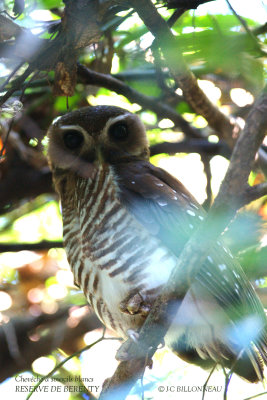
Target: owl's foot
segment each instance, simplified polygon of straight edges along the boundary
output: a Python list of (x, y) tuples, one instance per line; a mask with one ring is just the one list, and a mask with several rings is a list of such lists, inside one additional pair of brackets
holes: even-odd
[(132, 329), (129, 329), (127, 332), (128, 339), (123, 343), (121, 345), (117, 351), (115, 358), (119, 361), (127, 361), (132, 358), (129, 357), (129, 355), (128, 350), (131, 345), (131, 342), (138, 343), (139, 335), (140, 334), (136, 331)]
[(148, 302), (145, 302), (145, 296), (139, 292), (137, 293), (129, 296), (124, 300), (120, 303), (120, 309), (123, 313), (132, 314), (130, 315), (139, 314), (145, 317), (147, 316), (150, 310), (151, 306)]
[(130, 340), (131, 339), (133, 342), (138, 343), (139, 335), (140, 334), (136, 331), (132, 329), (128, 329), (130, 330), (127, 330), (127, 334)]
[(138, 346), (139, 333), (136, 331), (132, 329), (128, 329), (127, 332), (128, 339), (123, 343), (122, 343), (120, 347), (117, 351), (115, 358), (119, 361), (127, 361), (132, 359), (132, 358), (129, 354), (129, 349), (131, 346), (132, 342), (136, 343)]
[(126, 361), (130, 360), (130, 357), (128, 352), (131, 340), (129, 338), (128, 340), (121, 344), (121, 345), (117, 351), (115, 357), (117, 361)]
[[(127, 332), (128, 339), (123, 343), (117, 351), (115, 358), (119, 361), (127, 361), (132, 360), (137, 357), (135, 352), (135, 357), (130, 356), (130, 352), (129, 350), (133, 341), (135, 343), (140, 347), (139, 350), (141, 350), (141, 344), (138, 342), (139, 338), (139, 334), (136, 330), (128, 329)], [(147, 356), (144, 367), (146, 366), (150, 369), (152, 369), (153, 363), (152, 359), (148, 357)], [(141, 359), (144, 355), (144, 352), (140, 352), (141, 357)], [(139, 352), (140, 351), (137, 351), (138, 354)]]

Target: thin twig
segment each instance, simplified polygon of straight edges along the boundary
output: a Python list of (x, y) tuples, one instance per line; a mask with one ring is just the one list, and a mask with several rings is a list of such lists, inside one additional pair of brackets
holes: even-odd
[(34, 387), (33, 389), (26, 398), (26, 400), (29, 400), (38, 387), (47, 379), (51, 377), (57, 371), (67, 362), (74, 357), (79, 355), (83, 352), (91, 348), (98, 343), (104, 340), (103, 336), (102, 336), (94, 342), (80, 350), (67, 357), (61, 362), (54, 367), (49, 373), (41, 378)]
[(8, 84), (10, 80), (22, 66), (24, 64), (24, 60), (23, 62), (19, 63), (13, 70), (6, 79), (0, 87), (0, 92), (2, 92), (5, 88), (7, 84)]
[[(16, 114), (15, 115), (15, 111), (14, 114), (9, 125), (9, 127), (4, 140), (2, 148), (0, 152), (0, 159), (1, 159), (5, 151), (8, 140), (8, 138), (14, 123)], [(29, 84), (34, 80), (35, 76), (38, 76), (39, 72), (35, 72), (28, 82), (27, 81), (26, 83), (24, 79), (24, 84), (22, 87), (22, 91), (19, 98), (19, 101), (22, 102), (25, 91), (27, 88), (28, 84)], [(15, 86), (17, 85), (17, 81), (18, 81), (19, 81), (19, 77), (18, 80), (16, 81), (16, 85), (13, 86)], [(27, 72), (28, 68), (25, 72)], [(10, 90), (7, 92), (10, 92), (11, 88)], [(23, 73), (22, 77), (24, 75)], [(5, 96), (6, 95), (2, 96), (5, 97)]]
[(229, 388), (230, 381), (232, 377), (232, 373), (226, 373), (225, 369), (224, 371), (225, 375), (225, 385), (224, 389), (223, 400), (227, 400), (228, 386)]
[(205, 391), (208, 383), (217, 366), (217, 364), (215, 364), (211, 370), (206, 381), (205, 382), (203, 386), (202, 400), (204, 400), (205, 395)]
[(267, 395), (267, 391), (260, 393), (250, 397), (243, 399), (246, 400), (250, 400), (260, 397), (260, 396)]
[(208, 156), (220, 155), (230, 160), (231, 152), (228, 146), (222, 141), (215, 143), (210, 142), (205, 139), (189, 139), (191, 140), (186, 140), (178, 142), (162, 142), (151, 146), (150, 151), (151, 156), (163, 153), (172, 154), (181, 152), (188, 153), (197, 153), (201, 154)]
[(175, 37), (172, 33), (167, 23), (158, 12), (151, 0), (144, 0), (141, 2), (138, 0), (131, 0), (130, 3), (135, 9), (142, 20), (149, 30), (154, 36), (161, 49), (168, 68), (177, 85), (183, 90), (183, 95), (185, 99), (195, 112), (203, 116), (208, 122), (210, 126), (218, 132), (219, 136), (225, 140), (232, 147), (234, 143), (233, 132), (234, 127), (227, 116), (222, 113), (208, 98), (198, 85), (196, 78), (186, 63)]
[(26, 70), (22, 75), (12, 82), (12, 86), (11, 87), (4, 95), (0, 97), (0, 106), (1, 106), (11, 97), (14, 92), (21, 88), (21, 87), (25, 81), (29, 76), (32, 72), (32, 68), (29, 66)]
[(259, 43), (257, 39), (254, 35), (253, 33), (248, 26), (248, 25), (244, 19), (238, 14), (232, 6), (229, 0), (226, 0), (227, 3), (230, 9), (236, 17), (240, 22), (243, 27), (250, 37), (254, 42), (259, 50), (261, 50)]
[(206, 185), (206, 193), (207, 197), (203, 205), (204, 209), (207, 210), (210, 208), (212, 201), (211, 177), (212, 178), (210, 163), (210, 156), (208, 156), (204, 154), (202, 154), (201, 157), (202, 162), (204, 166), (204, 170), (206, 177), (207, 182)]
[(171, 27), (176, 23), (176, 21), (189, 9), (185, 8), (177, 8), (172, 15), (168, 20), (167, 22), (170, 28)]
[[(38, 387), (42, 384), (43, 381), (51, 377), (57, 371), (67, 362), (71, 359), (79, 355), (85, 351), (90, 349), (97, 344), (105, 340), (119, 340), (119, 338), (112, 337), (110, 338), (105, 338), (103, 334), (100, 338), (96, 340), (96, 341), (72, 354), (66, 358), (61, 362), (54, 367), (49, 373), (41, 378), (34, 387), (32, 393), (31, 391), (25, 400), (29, 400)], [(102, 331), (105, 332), (105, 331), (106, 330)]]
[(121, 94), (128, 98), (131, 102), (140, 104), (143, 107), (151, 110), (161, 117), (168, 118), (174, 122), (175, 126), (180, 128), (187, 136), (192, 137), (201, 137), (201, 132), (195, 128), (190, 125), (187, 121), (174, 110), (170, 107), (165, 104), (161, 103), (158, 99), (153, 97), (144, 95), (141, 93), (133, 89), (121, 81), (109, 75), (104, 74), (93, 71), (78, 63), (77, 72), (81, 82), (92, 85), (103, 87), (109, 90), (115, 91), (116, 93)]
[(247, 188), (241, 197), (240, 201), (242, 205), (244, 205), (249, 204), (249, 203), (262, 197), (267, 195), (267, 182), (263, 182), (263, 183), (250, 187)]

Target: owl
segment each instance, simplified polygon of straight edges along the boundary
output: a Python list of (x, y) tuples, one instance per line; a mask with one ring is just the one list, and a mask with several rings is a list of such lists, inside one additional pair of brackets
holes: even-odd
[[(81, 287), (88, 301), (101, 321), (120, 336), (126, 339), (130, 330), (138, 332), (148, 314), (153, 303), (166, 283), (187, 240), (204, 218), (205, 212), (194, 198), (179, 181), (165, 171), (152, 165), (149, 161), (149, 145), (144, 126), (138, 116), (116, 106), (95, 106), (74, 111), (56, 119), (48, 131), (48, 157), (55, 187), (60, 196), (62, 209), (64, 245), (76, 284)], [(263, 379), (264, 366), (267, 362), (267, 322), (263, 307), (253, 288), (246, 277), (241, 267), (220, 238), (214, 245), (205, 261), (201, 266), (174, 318), (165, 338), (166, 345), (183, 360), (208, 369), (217, 364), (230, 369), (251, 383)]]

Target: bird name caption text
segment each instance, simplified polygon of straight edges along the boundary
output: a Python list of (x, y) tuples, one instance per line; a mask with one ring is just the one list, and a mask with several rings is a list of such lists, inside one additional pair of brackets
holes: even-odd
[[(16, 383), (15, 388), (15, 392), (22, 392), (26, 393), (33, 392), (42, 392), (46, 393), (53, 392), (58, 392), (83, 393), (88, 391), (97, 393), (100, 392), (101, 387), (93, 384), (93, 378), (83, 378), (79, 376), (55, 377), (47, 377), (43, 381), (42, 378), (33, 376), (31, 377), (26, 377), (18, 374), (15, 378)], [(36, 386), (41, 380), (43, 382), (38, 386)]]

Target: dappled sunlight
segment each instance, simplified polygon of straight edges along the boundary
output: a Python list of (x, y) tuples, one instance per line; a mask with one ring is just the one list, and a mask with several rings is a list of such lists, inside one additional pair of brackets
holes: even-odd
[(186, 187), (193, 195), (197, 200), (198, 202), (203, 203), (206, 197), (205, 189), (206, 179), (203, 169), (203, 165), (198, 154), (191, 154), (187, 155), (176, 157), (175, 156), (162, 158), (157, 162), (157, 165), (162, 168), (169, 172), (183, 183)]
[(198, 84), (199, 86), (205, 93), (210, 100), (215, 103), (221, 98), (221, 91), (218, 87), (217, 88), (213, 82), (206, 80), (198, 80)]
[[(119, 363), (115, 357), (123, 341), (101, 323), (97, 316), (138, 342), (138, 332), (128, 332), (125, 326), (139, 329), (177, 262), (178, 257), (190, 235), (204, 227), (205, 213), (216, 197), (227, 170), (232, 149), (263, 86), (266, 75), (266, 14), (262, 0), (250, 2), (231, 1), (241, 18), (231, 11), (226, 0), (205, 1), (194, 9), (177, 8), (178, 1), (134, 1), (131, 9), (126, 2), (41, 0), (30, 2), (2, 1), (0, 39), (3, 58), (0, 63), (1, 100), (6, 100), (0, 107), (0, 177), (1, 183), (0, 214), (0, 346), (1, 372), (0, 399), (25, 400), (40, 379), (44, 379), (31, 400), (87, 400), (91, 397), (86, 388), (98, 399), (105, 380), (113, 375)], [(210, 247), (212, 252), (200, 266), (199, 253), (189, 255), (201, 268), (189, 283), (186, 300), (178, 300), (185, 307), (181, 318), (171, 320), (178, 351), (194, 362), (197, 352), (204, 359), (228, 361), (244, 355), (244, 346), (251, 363), (251, 380), (261, 373), (261, 360), (255, 360), (265, 345), (257, 342), (264, 322), (264, 313), (248, 283), (235, 269), (234, 259), (239, 261), (265, 307), (267, 303), (266, 235), (267, 205), (265, 197), (246, 205)], [(207, 382), (210, 371), (185, 362), (169, 350), (163, 339), (150, 364), (144, 370), (144, 376), (136, 382), (126, 400), (244, 400), (267, 391), (262, 383), (251, 384), (234, 374), (225, 395), (226, 372), (217, 367)], [(65, 128), (85, 146), (92, 140), (88, 133), (97, 134), (104, 126), (100, 107), (95, 121), (82, 112), (84, 121), (63, 119), (67, 124), (58, 128), (57, 143), (47, 130), (52, 121), (73, 110), (98, 105), (118, 106), (136, 114), (144, 124), (152, 151), (151, 163), (176, 177), (203, 207), (199, 207), (173, 184), (160, 178), (160, 171), (146, 165), (149, 152), (146, 139), (137, 136), (132, 150), (130, 141), (139, 129), (120, 118), (114, 135), (111, 116), (105, 132), (105, 141), (96, 149), (65, 143)], [(66, 147), (71, 154), (71, 171), (77, 171), (79, 162), (97, 166), (96, 156), (105, 168), (112, 159), (111, 185), (104, 167), (93, 190), (80, 173), (77, 186), (87, 186), (83, 194), (71, 189), (76, 175), (66, 173)], [(264, 173), (256, 169), (250, 173), (248, 190), (265, 181)], [(56, 165), (61, 142), (65, 145), (61, 161)], [(199, 283), (201, 288), (192, 302), (187, 302)], [(66, 217), (63, 244), (61, 210)], [(156, 12), (142, 16), (146, 5)], [(53, 144), (57, 157), (48, 159)], [(105, 279), (111, 278), (115, 284), (105, 285)], [(112, 224), (110, 232), (105, 230), (107, 221)], [(92, 208), (79, 210), (82, 203)], [(262, 160), (256, 154), (257, 168)], [(96, 270), (95, 276), (90, 270), (93, 264)], [(131, 161), (129, 172), (125, 161)], [(183, 234), (176, 238), (179, 227)], [(76, 271), (72, 273), (68, 260)], [(206, 383), (205, 397), (201, 393)], [(124, 272), (132, 268), (129, 276)]]
[(0, 311), (4, 311), (9, 309), (12, 305), (12, 300), (11, 296), (7, 293), (3, 291), (0, 291)]
[(174, 123), (171, 120), (167, 119), (164, 119), (160, 120), (158, 124), (159, 128), (163, 129), (170, 128), (174, 127)]
[[(39, 265), (38, 261), (42, 259), (42, 255), (32, 251), (22, 250), (24, 251), (14, 252), (7, 252), (0, 254), (0, 261), (1, 265), (4, 269), (4, 267), (12, 266), (12, 268), (17, 269), (22, 267), (28, 264), (35, 265), (33, 264)], [(0, 274), (0, 280), (1, 278), (1, 272)]]
[(32, 367), (34, 372), (41, 375), (46, 375), (54, 368), (56, 364), (56, 360), (54, 358), (48, 357), (40, 357), (33, 362)]
[(88, 104), (93, 105), (91, 106), (98, 105), (110, 105), (120, 107), (126, 109), (131, 112), (135, 112), (140, 110), (141, 108), (138, 104), (134, 103), (129, 103), (129, 101), (123, 96), (119, 95), (114, 92), (113, 91), (113, 95), (100, 95), (96, 97), (89, 95), (87, 98)]
[(212, 190), (215, 197), (217, 195), (219, 191), (220, 185), (226, 173), (229, 163), (229, 161), (223, 157), (219, 156), (215, 156), (211, 159), (210, 166), (211, 164), (212, 177), (211, 182)]
[[(81, 356), (82, 365), (81, 368), (81, 377), (89, 379), (96, 385), (102, 386), (105, 379), (113, 374), (119, 362), (115, 358), (116, 352), (120, 346), (121, 342), (119, 341), (113, 341), (105, 340), (85, 352)], [(99, 329), (88, 333), (84, 336), (84, 341), (86, 345), (88, 345), (99, 339), (102, 336), (103, 330)], [(104, 362), (96, 362), (96, 360), (101, 360)], [(110, 337), (107, 333), (104, 337)]]
[(250, 105), (254, 102), (254, 98), (252, 94), (244, 89), (242, 88), (232, 88), (230, 92), (231, 99), (232, 99), (234, 103), (240, 107), (246, 107), (244, 106)]

